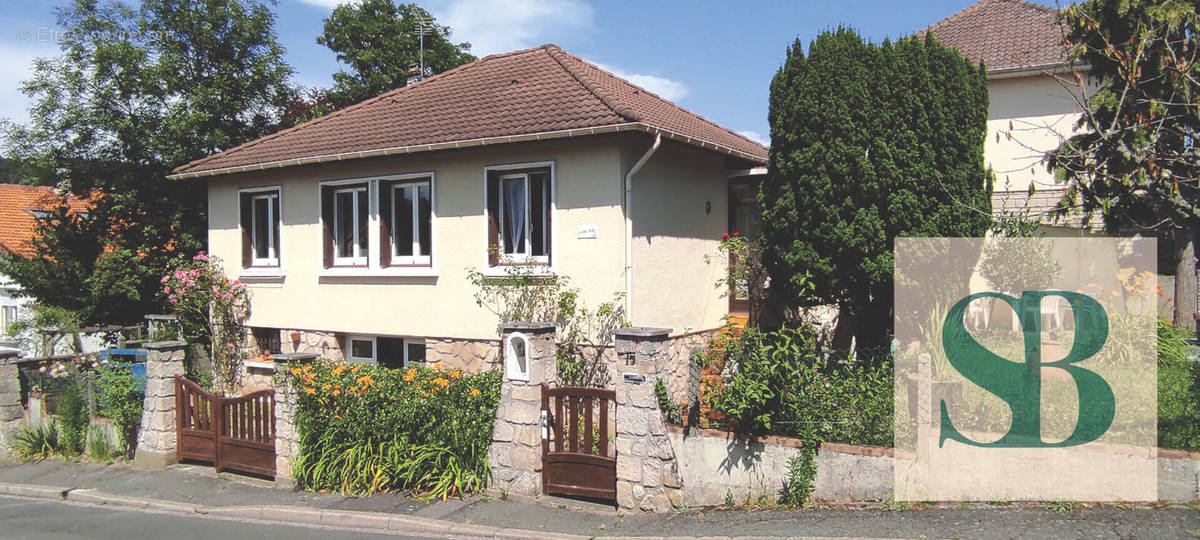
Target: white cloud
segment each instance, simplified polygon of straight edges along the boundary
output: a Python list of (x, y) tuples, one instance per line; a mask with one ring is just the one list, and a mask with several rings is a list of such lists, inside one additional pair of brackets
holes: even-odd
[(739, 131), (736, 133), (761, 144), (765, 146), (769, 146), (770, 142), (768, 137), (765, 137), (761, 134), (755, 131)]
[[(452, 0), (446, 5), (429, 9), (440, 24), (450, 26), (453, 33), (452, 40), (456, 42), (468, 41), (472, 45), (471, 52), (478, 57), (536, 46), (556, 35), (560, 36), (566, 33), (590, 30), (594, 27), (594, 12), (591, 6), (580, 0), (508, 0), (504, 1), (482, 0)], [(304, 0), (314, 2), (329, 2), (334, 0)]]
[(685, 84), (679, 81), (652, 75), (630, 73), (621, 69), (597, 62), (592, 62), (593, 64), (651, 92), (669, 101), (679, 101), (688, 95), (690, 91)]
[(301, 3), (332, 9), (333, 8), (340, 4), (347, 3), (354, 0), (297, 0)]

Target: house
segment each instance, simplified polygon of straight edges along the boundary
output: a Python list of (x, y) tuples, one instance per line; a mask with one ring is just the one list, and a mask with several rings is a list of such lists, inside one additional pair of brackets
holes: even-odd
[[(1086, 84), (1087, 66), (1070, 64), (1062, 25), (1057, 21), (1058, 10), (1020, 0), (980, 0), (920, 32), (931, 32), (940, 42), (956, 48), (968, 58), (986, 63), (989, 92), (989, 109), (984, 156), (996, 177), (992, 201), (992, 214), (998, 218), (1024, 215), (1041, 221), (1041, 229), (1047, 237), (1080, 237), (1104, 235), (1103, 226), (1099, 218), (1086, 221), (1078, 207), (1059, 215), (1053, 212), (1066, 191), (1046, 167), (1045, 156), (1076, 132), (1076, 125), (1082, 115), (1083, 96), (1073, 72)], [(1110, 257), (1081, 260), (1060, 261), (1062, 277), (1083, 271), (1105, 260), (1118, 260), (1118, 253)], [(1056, 307), (1042, 306), (1047, 320), (1070, 321), (1069, 309), (1064, 303)], [(1158, 275), (1157, 286), (1161, 291), (1173, 290), (1173, 276)], [(1170, 297), (1160, 296), (1160, 312), (1170, 311)], [(975, 290), (985, 289), (982, 278), (977, 275), (972, 279)], [(1105, 270), (1093, 270), (1107, 276), (1119, 269), (1113, 266)], [(994, 314), (973, 314), (986, 322)], [(1007, 310), (1002, 319), (1011, 320)]]
[(1065, 191), (1045, 166), (1044, 156), (1075, 132), (1075, 126), (1081, 115), (1079, 90), (1074, 84), (1072, 69), (1084, 73), (1083, 66), (1070, 66), (1062, 28), (1056, 19), (1058, 13), (1055, 9), (1019, 0), (980, 0), (920, 32), (931, 32), (938, 41), (955, 48), (971, 60), (984, 62), (987, 70), (989, 101), (985, 158), (996, 176), (993, 198), (993, 213), (999, 217), (1027, 211), (1031, 217), (1040, 217), (1060, 234), (1079, 229), (1083, 222), (1077, 213), (1055, 220), (1046, 214), (1055, 207)]
[[(210, 252), (224, 260), (231, 275), (247, 283), (253, 300), (249, 324), (264, 343), (278, 339), (281, 352), (316, 352), (327, 358), (401, 365), (423, 361), (478, 371), (497, 361), (497, 316), (477, 304), (468, 272), (503, 278), (512, 268), (568, 278), (591, 306), (622, 294), (628, 318), (634, 325), (671, 328), (671, 340), (683, 344), (722, 325), (730, 302), (716, 286), (726, 265), (705, 262), (730, 224), (730, 178), (766, 162), (767, 149), (550, 44), (537, 48), (489, 56), (309, 122), (184, 165), (170, 177), (176, 181), (208, 181)], [(687, 352), (680, 346), (677, 365), (687, 370)]]
[[(33, 244), (36, 232), (37, 217), (46, 215), (58, 205), (65, 202), (73, 211), (86, 213), (90, 203), (75, 196), (65, 196), (50, 187), (9, 184), (0, 184), (0, 256), (30, 257), (36, 254)], [(26, 315), (29, 298), (21, 296), (20, 287), (6, 276), (0, 275), (0, 347), (10, 347), (23, 348), (28, 354), (30, 342), (9, 336), (9, 329), (13, 323)]]

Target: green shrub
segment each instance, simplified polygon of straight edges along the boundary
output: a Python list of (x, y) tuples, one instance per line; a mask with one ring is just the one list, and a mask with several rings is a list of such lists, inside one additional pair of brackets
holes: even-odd
[(724, 343), (726, 359), (724, 387), (707, 397), (710, 405), (729, 420), (735, 430), (749, 434), (774, 434), (853, 444), (892, 446), (893, 383), (891, 358), (885, 355), (873, 355), (870, 361), (843, 360), (818, 352), (811, 329), (783, 329), (767, 333), (749, 327), (740, 336)]
[(107, 364), (97, 367), (97, 396), (98, 412), (101, 416), (112, 419), (117, 433), (119, 450), (126, 456), (131, 456), (135, 447), (144, 401), (144, 392), (141, 381), (134, 376), (127, 365), (119, 364)]
[(92, 425), (87, 439), (87, 444), (89, 457), (94, 461), (110, 462), (115, 458), (120, 456), (121, 452), (117, 449), (113, 447), (112, 442), (106, 433), (98, 425)]
[(1189, 359), (1181, 333), (1168, 322), (1160, 319), (1158, 323), (1158, 443), (1159, 447), (1182, 449), (1195, 451), (1200, 450), (1200, 364)]
[(298, 392), (297, 425), (301, 449), (293, 470), (299, 484), (307, 489), (359, 495), (387, 491), (406, 490), (428, 498), (445, 498), (483, 490), (490, 470), (487, 459), (495, 413), (499, 400), (500, 372), (466, 375), (456, 370), (445, 372), (422, 367), (394, 370), (376, 366), (316, 363), (290, 367), (289, 374)]
[(86, 431), (90, 420), (86, 404), (77, 381), (73, 378), (67, 382), (58, 398), (57, 411), (61, 425), (61, 452), (67, 455), (77, 455), (82, 453), (86, 436)]
[(779, 498), (781, 504), (787, 507), (798, 508), (803, 507), (807, 502), (815, 486), (815, 479), (817, 472), (816, 456), (817, 452), (816, 445), (805, 444), (799, 454), (788, 459), (788, 476)]
[(669, 392), (662, 380), (656, 378), (653, 389), (661, 412), (667, 421), (676, 424), (682, 423), (682, 406), (670, 400)]
[(43, 424), (38, 426), (21, 428), (16, 436), (15, 443), (13, 449), (21, 462), (25, 462), (44, 459), (61, 451), (61, 445), (57, 423), (52, 422), (48, 424)]

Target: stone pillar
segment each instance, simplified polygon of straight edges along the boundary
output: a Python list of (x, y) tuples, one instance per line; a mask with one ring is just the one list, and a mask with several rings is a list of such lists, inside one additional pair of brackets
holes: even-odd
[(295, 418), (298, 395), (290, 374), (286, 372), (290, 364), (311, 362), (317, 359), (318, 355), (314, 353), (274, 354), (276, 374), (274, 378), (275, 400), (275, 456), (275, 487), (285, 489), (294, 489), (295, 482), (292, 472), (292, 461), (299, 452), (299, 439)]
[(655, 381), (663, 376), (662, 372), (668, 359), (667, 342), (670, 329), (634, 327), (617, 330), (616, 335), (617, 369), (619, 373), (615, 374), (617, 474), (617, 503), (621, 510), (659, 512), (668, 511), (682, 504), (682, 478), (678, 469), (672, 444), (667, 434), (666, 425), (654, 391)]
[[(541, 386), (556, 381), (556, 354), (557, 350), (555, 325), (551, 323), (508, 323), (500, 326), (501, 340), (501, 369), (504, 375), (488, 458), (491, 465), (491, 486), (511, 494), (538, 495), (542, 493), (542, 451)], [(512, 380), (507, 371), (507, 344), (509, 336), (519, 332), (528, 338), (528, 380)]]
[(20, 390), (19, 371), (17, 362), (19, 351), (10, 349), (0, 349), (0, 455), (6, 449), (11, 447), (15, 436), (20, 427), (24, 414), (24, 408), (21, 401)]
[(133, 467), (145, 469), (161, 469), (177, 462), (177, 442), (174, 376), (184, 374), (184, 360), (186, 343), (181, 341), (167, 341), (147, 343), (146, 373), (147, 379), (143, 409)]

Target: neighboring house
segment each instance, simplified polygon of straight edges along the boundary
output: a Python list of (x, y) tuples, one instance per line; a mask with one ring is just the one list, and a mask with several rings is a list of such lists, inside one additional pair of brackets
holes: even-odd
[[(32, 242), (35, 236), (37, 217), (44, 215), (64, 201), (63, 196), (50, 187), (37, 187), (14, 184), (0, 184), (0, 257), (12, 256), (29, 257), (36, 254)], [(22, 348), (28, 355), (32, 341), (9, 336), (8, 330), (13, 323), (27, 315), (28, 298), (21, 296), (20, 288), (6, 276), (0, 274), (0, 346)], [(72, 210), (85, 213), (90, 205), (82, 199), (68, 195), (65, 200)]]
[[(927, 28), (940, 42), (956, 48), (970, 59), (985, 62), (989, 86), (989, 109), (985, 157), (996, 176), (993, 198), (993, 213), (998, 216), (1020, 212), (1027, 208), (1031, 217), (1044, 217), (1061, 199), (1064, 188), (1045, 167), (1044, 156), (1075, 132), (1075, 125), (1080, 117), (1080, 93), (1074, 82), (1063, 41), (1064, 34), (1055, 9), (1018, 0), (982, 0)], [(1057, 220), (1045, 219), (1052, 226), (1076, 229), (1082, 224), (1077, 213)], [(1030, 185), (1035, 193), (1030, 196)]]
[[(1066, 186), (1056, 181), (1044, 162), (1046, 154), (1076, 132), (1076, 125), (1081, 116), (1083, 97), (1072, 71), (1079, 72), (1082, 81), (1087, 82), (1086, 66), (1070, 65), (1062, 27), (1055, 9), (1018, 0), (982, 0), (921, 31), (932, 32), (940, 42), (956, 48), (967, 57), (986, 65), (989, 89), (989, 108), (985, 157), (996, 177), (992, 201), (992, 214), (998, 218), (1022, 215), (1042, 221), (1042, 231), (1049, 237), (1103, 235), (1102, 219), (1097, 217), (1086, 223), (1079, 208), (1073, 208), (1063, 215), (1053, 214), (1063, 196)], [(1104, 260), (1117, 261), (1117, 253), (1109, 257), (1062, 261), (1060, 277), (1082, 272)], [(1047, 318), (1059, 321), (1069, 320), (1067, 306), (1042, 306)], [(1157, 284), (1165, 291), (1173, 289), (1173, 277), (1159, 275)], [(984, 289), (981, 276), (973, 277), (973, 288)], [(1168, 297), (1163, 296), (1159, 309), (1169, 311)], [(986, 321), (993, 315), (980, 312), (974, 315)], [(1110, 264), (1107, 272), (1117, 272), (1116, 263)], [(1012, 310), (1000, 310), (1007, 321)]]
[[(248, 283), (253, 301), (249, 322), (259, 340), (278, 343), (283, 352), (312, 350), (326, 357), (399, 365), (423, 361), (478, 370), (497, 360), (497, 316), (475, 302), (469, 271), (502, 278), (515, 264), (567, 279), (593, 307), (620, 292), (633, 325), (669, 328), (679, 344), (722, 325), (730, 302), (716, 286), (726, 269), (723, 261), (705, 262), (731, 223), (731, 178), (766, 162), (767, 149), (550, 44), (538, 48), (489, 56), (309, 122), (182, 166), (170, 178), (180, 181), (209, 181), (209, 251), (223, 259), (230, 274)], [(687, 370), (687, 356), (680, 346), (680, 369)]]

